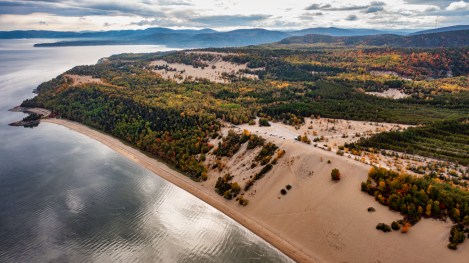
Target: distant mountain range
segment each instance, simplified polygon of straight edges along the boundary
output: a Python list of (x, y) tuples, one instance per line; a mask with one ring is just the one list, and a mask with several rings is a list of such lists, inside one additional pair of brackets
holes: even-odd
[(455, 26), (445, 27), (428, 30), (420, 31), (413, 33), (409, 34), (412, 35), (417, 35), (433, 33), (437, 33), (454, 31), (469, 30), (469, 25), (459, 25)]
[(140, 37), (158, 34), (192, 35), (207, 33), (216, 33), (217, 31), (211, 29), (191, 30), (175, 30), (167, 28), (156, 27), (140, 30), (121, 30), (99, 31), (84, 32), (56, 31), (34, 30), (1, 31), (0, 32), (0, 39), (4, 39), (43, 38), (101, 38), (116, 38), (133, 39), (136, 37)]
[(371, 35), (390, 34), (405, 35), (415, 31), (397, 30), (385, 30), (363, 29), (347, 29), (332, 27), (319, 27), (317, 28), (311, 28), (295, 31), (287, 32), (292, 36), (302, 36), (310, 34), (326, 35), (333, 36), (360, 36)]
[[(456, 26), (416, 32), (403, 30), (387, 31), (368, 29), (347, 29), (332, 27), (311, 28), (294, 31), (278, 31), (262, 29), (243, 29), (221, 32), (210, 29), (190, 30), (177, 30), (159, 27), (140, 30), (121, 30), (86, 32), (40, 31), (33, 30), (23, 31), (0, 31), (0, 39), (40, 38), (45, 39), (62, 39), (58, 42), (39, 43), (34, 46), (39, 47), (68, 46), (112, 45), (127, 44), (140, 44), (163, 45), (185, 48), (218, 47), (241, 46), (254, 45), (277, 42), (284, 43), (345, 43), (351, 45), (364, 44), (375, 45), (396, 45), (401, 42), (409, 46), (420, 46), (417, 38), (413, 40), (412, 36), (425, 35), (431, 33), (437, 33), (459, 31), (469, 29), (469, 26)], [(424, 46), (434, 46), (443, 41), (432, 38), (433, 40), (426, 38)], [(457, 44), (466, 43), (464, 39), (465, 35), (460, 36), (450, 35), (458, 39)]]
[(388, 34), (382, 35), (356, 36), (337, 37), (322, 35), (310, 35), (287, 38), (277, 43), (284, 44), (333, 44), (349, 46), (357, 46), (361, 45), (368, 46), (380, 46), (403, 47), (419, 47), (423, 48), (428, 47), (456, 47), (469, 46), (469, 30), (460, 30), (456, 31), (450, 31), (435, 33), (420, 34), (407, 36), (392, 35)]

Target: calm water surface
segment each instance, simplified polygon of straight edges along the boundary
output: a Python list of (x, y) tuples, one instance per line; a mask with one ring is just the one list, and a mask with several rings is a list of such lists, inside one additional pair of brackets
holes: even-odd
[(6, 124), (22, 118), (25, 114), (8, 112), (9, 108), (18, 105), (22, 100), (34, 96), (31, 92), (37, 85), (52, 78), (75, 65), (96, 63), (99, 58), (125, 52), (152, 52), (168, 50), (164, 47), (150, 46), (73, 47), (53, 48), (33, 48), (31, 44), (46, 41), (40, 40), (0, 40), (0, 262), (236, 262), (291, 262), (286, 256), (226, 216), (184, 191), (165, 181), (121, 156), (109, 148), (87, 137), (63, 127), (45, 123), (34, 129), (10, 127)]

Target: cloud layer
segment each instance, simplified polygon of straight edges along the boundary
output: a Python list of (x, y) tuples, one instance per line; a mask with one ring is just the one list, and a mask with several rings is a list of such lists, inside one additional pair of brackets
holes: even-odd
[(266, 0), (134, 0), (106, 0), (102, 1), (84, 0), (0, 0), (0, 30), (31, 29), (58, 30), (89, 30), (134, 29), (155, 26), (178, 28), (204, 28), (208, 27), (221, 30), (260, 27), (274, 29), (292, 29), (329, 26), (392, 29), (420, 29), (468, 23), (469, 19), (469, 0), (383, 0), (379, 1), (345, 0), (322, 1), (310, 0), (276, 1)]

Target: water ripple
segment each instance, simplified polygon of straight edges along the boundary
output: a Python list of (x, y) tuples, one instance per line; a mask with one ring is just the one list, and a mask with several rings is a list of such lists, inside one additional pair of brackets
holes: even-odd
[(0, 54), (3, 58), (0, 63), (0, 174), (0, 262), (189, 262), (290, 262), (288, 258), (240, 225), (198, 199), (131, 162), (105, 146), (87, 137), (56, 125), (43, 124), (33, 129), (15, 128), (4, 125), (23, 115), (4, 111), (24, 99), (32, 97), (31, 90), (41, 83), (74, 65), (93, 63), (106, 54), (135, 50), (154, 50), (154, 47), (92, 47), (36, 49), (26, 48), (17, 52), (13, 46), (29, 47), (29, 42), (2, 40)]

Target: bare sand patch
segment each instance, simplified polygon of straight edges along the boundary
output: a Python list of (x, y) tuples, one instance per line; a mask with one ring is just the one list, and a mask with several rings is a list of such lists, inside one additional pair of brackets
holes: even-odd
[(411, 96), (407, 94), (406, 95), (403, 91), (396, 89), (391, 89), (391, 88), (381, 92), (364, 92), (367, 94), (375, 96), (393, 99), (398, 99), (407, 98)]
[(94, 78), (93, 76), (79, 75), (69, 74), (65, 74), (64, 77), (70, 78), (72, 81), (72, 86), (79, 86), (85, 84), (93, 84), (91, 83), (98, 84), (103, 84), (103, 81), (99, 78)]
[(362, 138), (367, 138), (375, 134), (390, 131), (398, 131), (407, 129), (414, 126), (410, 125), (387, 123), (321, 118), (319, 119), (305, 118), (305, 124), (295, 127), (281, 123), (277, 123), (271, 122), (271, 127), (260, 127), (257, 125), (252, 126), (247, 124), (235, 126), (238, 131), (246, 129), (255, 134), (260, 135), (278, 143), (285, 140), (294, 140), (300, 135), (306, 135), (311, 141), (311, 145), (325, 151), (329, 151), (333, 153), (343, 152), (343, 157), (355, 160), (356, 161), (418, 176), (425, 174), (429, 174), (436, 170), (448, 177), (456, 175), (461, 177), (461, 170), (466, 171), (469, 167), (432, 158), (395, 152), (386, 150), (384, 156), (382, 151), (366, 152), (362, 152), (357, 155), (349, 151), (349, 149), (340, 150), (344, 144), (355, 142)]
[[(360, 183), (366, 180), (368, 172), (371, 166), (320, 148), (295, 140), (296, 136), (303, 134), (309, 123), (313, 121), (313, 129), (318, 129), (318, 136), (329, 136), (329, 143), (358, 139), (335, 137), (346, 131), (350, 135), (360, 132), (368, 135), (385, 130), (408, 128), (405, 125), (324, 119), (316, 120), (307, 119), (306, 124), (299, 129), (280, 123), (271, 123), (271, 127), (263, 127), (247, 125), (233, 126), (239, 131), (246, 129), (276, 143), (286, 153), (270, 173), (256, 183), (245, 195), (250, 200), (250, 204), (244, 208), (247, 212), (274, 231), (278, 235), (290, 240), (302, 250), (314, 254), (316, 259), (322, 259), (328, 262), (463, 262), (469, 254), (466, 244), (457, 251), (451, 251), (447, 247), (451, 223), (430, 219), (423, 219), (406, 234), (398, 232), (384, 233), (375, 229), (376, 225), (381, 222), (389, 224), (395, 220), (402, 219), (401, 215), (380, 204), (367, 194), (360, 191)], [(241, 178), (249, 175), (239, 163), (231, 163), (239, 157), (235, 155), (225, 169), (234, 175), (238, 173)], [(344, 179), (337, 183), (331, 181), (330, 172), (335, 168), (340, 169)], [(279, 192), (288, 184), (293, 187), (285, 196)], [(371, 213), (367, 212), (367, 207), (375, 207), (377, 212)], [(246, 154), (248, 159), (252, 159), (252, 155)], [(213, 178), (208, 181), (214, 184)]]
[(236, 55), (236, 53), (231, 53), (227, 52), (227, 53), (222, 52), (206, 51), (187, 51), (184, 53), (191, 54), (195, 54), (204, 55), (204, 54), (208, 55), (221, 56)]
[(162, 69), (153, 69), (152, 71), (160, 75), (166, 79), (173, 80), (179, 83), (186, 81), (194, 81), (198, 79), (207, 79), (212, 82), (221, 83), (230, 83), (228, 75), (234, 76), (238, 78), (258, 79), (257, 75), (243, 73), (242, 70), (247, 69), (247, 64), (237, 64), (225, 61), (222, 60), (221, 56), (217, 56), (213, 61), (202, 61), (208, 65), (207, 67), (195, 67), (191, 65), (187, 65), (178, 63), (169, 63), (164, 60), (157, 60), (150, 63), (150, 67), (165, 67)]

